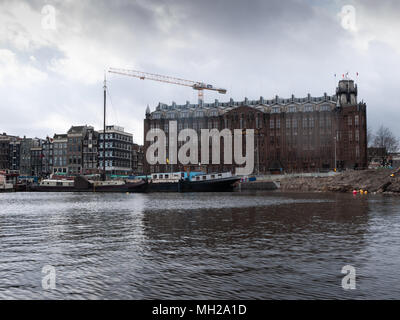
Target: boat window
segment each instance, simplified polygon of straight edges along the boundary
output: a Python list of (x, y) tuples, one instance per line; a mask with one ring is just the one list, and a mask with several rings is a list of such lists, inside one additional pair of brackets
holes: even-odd
[(165, 176), (165, 179), (168, 179), (169, 177), (169, 175), (167, 173)]
[(57, 182), (56, 185), (58, 186), (62, 186), (62, 182)]
[(202, 176), (202, 179), (205, 180), (206, 180), (206, 176)]
[(199, 181), (200, 179), (199, 175), (198, 177), (197, 175), (196, 180)]
[(218, 174), (218, 177), (222, 177), (222, 174)]
[(215, 175), (211, 175), (211, 178), (214, 179), (215, 177)]

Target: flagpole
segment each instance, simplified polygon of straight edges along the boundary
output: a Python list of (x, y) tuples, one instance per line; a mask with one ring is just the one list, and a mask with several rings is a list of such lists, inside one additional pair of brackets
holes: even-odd
[(337, 77), (336, 79), (337, 74), (335, 72), (334, 77), (334, 88), (333, 86), (334, 90), (335, 90), (337, 83)]

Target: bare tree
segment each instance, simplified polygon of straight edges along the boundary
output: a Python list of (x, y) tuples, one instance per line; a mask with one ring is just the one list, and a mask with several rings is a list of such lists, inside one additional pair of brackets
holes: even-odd
[(397, 152), (399, 148), (399, 141), (394, 135), (389, 128), (387, 128), (382, 125), (378, 130), (375, 135), (373, 141), (373, 146), (375, 147), (386, 148), (386, 151), (390, 153), (393, 152)]
[(371, 147), (373, 145), (374, 135), (374, 134), (371, 128), (369, 126), (367, 129), (367, 147)]

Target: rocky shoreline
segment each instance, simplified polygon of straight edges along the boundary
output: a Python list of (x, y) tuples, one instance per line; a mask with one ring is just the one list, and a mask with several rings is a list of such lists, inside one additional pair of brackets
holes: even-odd
[(305, 177), (285, 178), (280, 181), (280, 190), (283, 191), (319, 192), (353, 192), (353, 190), (365, 190), (370, 193), (391, 194), (395, 194), (400, 195), (400, 171), (393, 169), (379, 169), (375, 170), (346, 171), (330, 177)]

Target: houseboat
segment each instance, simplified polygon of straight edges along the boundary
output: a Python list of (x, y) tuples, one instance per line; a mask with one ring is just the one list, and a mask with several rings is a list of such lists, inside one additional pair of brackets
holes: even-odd
[(72, 192), (77, 190), (75, 190), (74, 181), (72, 180), (63, 180), (47, 179), (43, 179), (39, 184), (35, 184), (29, 185), (29, 191), (36, 192)]
[(152, 192), (181, 192), (181, 189), (183, 181), (187, 176), (187, 173), (183, 172), (178, 172), (172, 173), (156, 173), (152, 174), (148, 186), (147, 191)]
[(90, 185), (91, 191), (96, 192), (130, 192), (128, 193), (135, 192), (145, 192), (147, 188), (147, 181), (143, 180), (131, 180), (127, 181), (121, 180), (110, 180), (108, 181), (89, 181)]
[(232, 172), (224, 172), (226, 173), (221, 173), (199, 174), (191, 176), (186, 180), (184, 180), (182, 188), (184, 192), (214, 192), (229, 191), (233, 191), (235, 185), (240, 179), (240, 177), (232, 175)]
[(172, 173), (156, 173), (152, 174), (148, 186), (148, 192), (209, 192), (232, 191), (235, 185), (241, 178), (234, 176), (230, 172), (220, 173), (216, 173), (192, 172), (188, 173), (184, 172), (176, 172)]
[(142, 192), (146, 191), (147, 181), (141, 180), (126, 181), (120, 180), (98, 181), (89, 180), (83, 176), (79, 176), (72, 180), (61, 180), (47, 179), (43, 180), (37, 185), (33, 185), (29, 186), (29, 191), (38, 192)]

